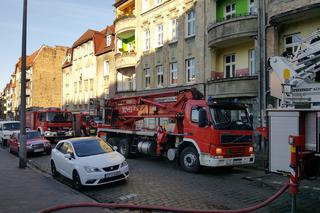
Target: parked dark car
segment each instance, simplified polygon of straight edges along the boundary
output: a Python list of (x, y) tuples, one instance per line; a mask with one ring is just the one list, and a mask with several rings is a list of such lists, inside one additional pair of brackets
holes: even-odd
[[(37, 131), (31, 130), (26, 132), (27, 138), (27, 154), (38, 153), (42, 153), (51, 154), (51, 146), (50, 141), (49, 141), (42, 137), (40, 133)], [(20, 133), (16, 133), (12, 135), (12, 136), (8, 141), (9, 149), (10, 153), (19, 153), (20, 143), (19, 141)]]

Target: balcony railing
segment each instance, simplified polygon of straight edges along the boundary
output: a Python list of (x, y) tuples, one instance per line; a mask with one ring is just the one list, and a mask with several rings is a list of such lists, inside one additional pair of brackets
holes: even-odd
[(230, 17), (227, 18), (225, 17), (218, 19), (216, 19), (216, 20), (213, 24), (229, 20), (234, 19), (241, 17), (253, 16), (257, 16), (257, 12), (248, 12), (250, 13), (246, 13), (234, 14)]
[(135, 67), (136, 63), (136, 53), (134, 52), (120, 52), (122, 53), (117, 53), (115, 56), (115, 68), (118, 69), (128, 67)]
[(119, 21), (130, 18), (135, 18), (137, 17), (133, 14), (123, 14), (125, 15), (120, 15), (114, 20), (114, 24), (118, 22)]

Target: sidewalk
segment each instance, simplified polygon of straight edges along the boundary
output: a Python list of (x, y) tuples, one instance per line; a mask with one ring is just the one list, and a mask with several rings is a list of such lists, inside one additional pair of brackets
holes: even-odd
[[(57, 205), (82, 202), (94, 202), (93, 200), (69, 187), (62, 184), (55, 180), (50, 176), (30, 168), (22, 169), (17, 168), (19, 159), (15, 156), (9, 154), (7, 150), (0, 148), (0, 213), (9, 213), (13, 212), (16, 213), (23, 212), (21, 213), (38, 212), (43, 209)], [(107, 212), (105, 210), (98, 208), (78, 208), (74, 209), (70, 209), (58, 212)]]

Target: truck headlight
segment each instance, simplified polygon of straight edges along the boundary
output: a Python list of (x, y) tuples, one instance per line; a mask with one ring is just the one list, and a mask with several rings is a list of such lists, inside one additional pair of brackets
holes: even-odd
[(253, 147), (249, 147), (249, 153), (253, 153), (254, 150)]
[(222, 149), (220, 148), (216, 148), (216, 154), (218, 155), (222, 154)]
[(98, 168), (89, 166), (84, 166), (84, 168), (87, 173), (100, 172), (102, 171)]

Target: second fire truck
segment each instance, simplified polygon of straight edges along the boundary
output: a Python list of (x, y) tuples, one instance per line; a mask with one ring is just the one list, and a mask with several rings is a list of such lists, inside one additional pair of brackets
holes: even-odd
[(69, 138), (74, 136), (73, 123), (73, 116), (71, 112), (57, 108), (35, 108), (31, 109), (28, 109), (26, 113), (26, 126), (31, 129), (39, 131), (44, 137), (52, 141), (55, 141), (60, 139)]

